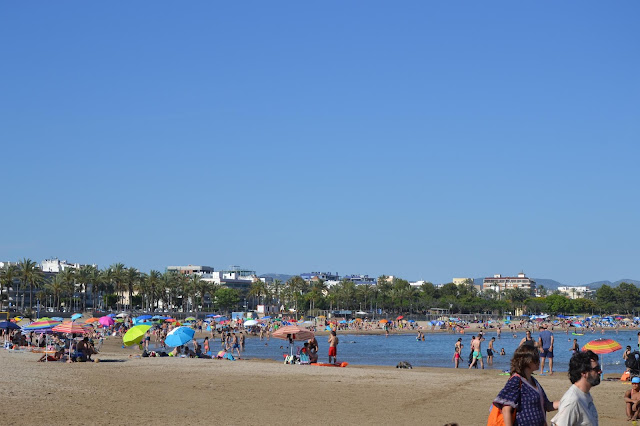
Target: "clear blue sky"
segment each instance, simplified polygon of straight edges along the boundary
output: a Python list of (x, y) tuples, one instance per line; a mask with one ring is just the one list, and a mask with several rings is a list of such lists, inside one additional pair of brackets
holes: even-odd
[(206, 264), (221, 270), (235, 264), (262, 272), (294, 274), (311, 271), (392, 275), (441, 283), (456, 278), (518, 273), (575, 284), (596, 280), (640, 279), (639, 181), (640, 77), (640, 3), (634, 0), (542, 2), (413, 1), (319, 2), (4, 2), (1, 12), (0, 179), (2, 183), (0, 260), (59, 258), (104, 267), (119, 261), (146, 271), (176, 264)]

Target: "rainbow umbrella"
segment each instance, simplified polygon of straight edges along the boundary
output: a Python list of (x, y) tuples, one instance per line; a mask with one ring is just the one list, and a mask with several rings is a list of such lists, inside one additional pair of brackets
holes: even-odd
[[(583, 351), (590, 350), (595, 353), (603, 355), (607, 353), (611, 353), (622, 349), (622, 346), (617, 342), (611, 339), (596, 339), (585, 344), (582, 348)], [(604, 358), (602, 364), (600, 365), (604, 365)], [(601, 377), (603, 373), (602, 371)]]
[(51, 329), (55, 327), (56, 326), (62, 324), (58, 321), (47, 320), (43, 321), (37, 321), (23, 327), (23, 330), (27, 331), (31, 331), (45, 329)]

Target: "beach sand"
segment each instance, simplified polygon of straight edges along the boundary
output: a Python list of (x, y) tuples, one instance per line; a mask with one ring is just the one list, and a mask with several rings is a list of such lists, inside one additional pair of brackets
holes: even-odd
[[(495, 370), (474, 370), (446, 368), (418, 368), (407, 370), (385, 367), (349, 365), (345, 368), (288, 365), (266, 360), (220, 360), (128, 357), (140, 352), (133, 348), (122, 349), (120, 338), (108, 338), (97, 358), (102, 362), (69, 364), (61, 362), (38, 363), (39, 354), (0, 350), (0, 382), (3, 388), (0, 409), (0, 424), (33, 425), (74, 425), (85, 424), (108, 425), (174, 423), (184, 425), (213, 423), (222, 424), (345, 424), (442, 425), (454, 421), (462, 425), (485, 425), (491, 402), (508, 379)], [(622, 396), (629, 385), (618, 381), (606, 381), (591, 390), (603, 426), (627, 424)], [(550, 399), (559, 399), (570, 385), (565, 372), (538, 378)]]

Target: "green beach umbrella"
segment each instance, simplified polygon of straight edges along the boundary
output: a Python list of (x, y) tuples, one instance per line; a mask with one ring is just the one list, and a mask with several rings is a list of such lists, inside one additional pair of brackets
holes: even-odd
[(188, 317), (184, 320), (185, 322), (188, 321), (196, 321), (196, 318), (191, 316), (189, 317)]
[(139, 325), (133, 327), (127, 331), (123, 337), (123, 344), (126, 346), (131, 346), (137, 344), (141, 342), (145, 334), (152, 326), (146, 325)]

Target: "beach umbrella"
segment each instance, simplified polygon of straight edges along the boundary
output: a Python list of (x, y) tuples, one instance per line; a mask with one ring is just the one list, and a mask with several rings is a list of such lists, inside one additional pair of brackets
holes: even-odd
[(61, 317), (52, 317), (51, 320), (56, 321), (62, 322), (63, 320), (63, 318)]
[(116, 314), (111, 313), (111, 314), (106, 315), (110, 317), (113, 318), (117, 318)]
[[(617, 342), (611, 339), (596, 339), (585, 344), (582, 348), (583, 351), (590, 350), (595, 353), (603, 355), (607, 353), (611, 353), (622, 349), (622, 346)], [(604, 358), (602, 364), (600, 365), (604, 365)]]
[(589, 342), (582, 347), (582, 351), (590, 350), (597, 354), (604, 354), (614, 352), (623, 348), (618, 342), (611, 339), (598, 339)]
[(0, 329), (14, 330), (15, 329), (21, 329), (21, 327), (14, 323), (10, 321), (3, 321), (1, 322), (0, 323)]
[(259, 323), (255, 320), (246, 320), (244, 324), (245, 327), (254, 326), (258, 324)]
[(86, 334), (89, 330), (87, 325), (83, 325), (77, 324), (73, 322), (65, 322), (67, 323), (59, 324), (52, 328), (53, 333), (54, 332), (72, 334)]
[(23, 317), (21, 316), (17, 316), (11, 319), (13, 320), (11, 321), (18, 322), (23, 320)]
[(168, 333), (165, 341), (165, 345), (174, 347), (183, 345), (187, 343), (192, 340), (195, 334), (195, 330), (189, 327), (182, 326), (174, 329)]
[[(289, 326), (284, 326), (273, 332), (272, 337), (279, 339), (287, 340), (292, 341), (301, 341), (308, 340), (315, 337), (314, 333), (307, 329), (303, 328), (296, 325), (287, 325)], [(290, 354), (293, 355), (293, 346), (290, 342)]]
[(142, 340), (145, 334), (152, 326), (146, 325), (139, 325), (131, 328), (127, 331), (123, 337), (123, 344), (126, 346), (131, 346), (135, 344), (139, 344)]
[(196, 318), (192, 316), (188, 317), (183, 321), (185, 322), (192, 321), (196, 321)]
[(83, 315), (79, 313), (78, 313), (71, 315), (71, 320), (75, 320), (81, 318), (82, 318)]
[(271, 318), (271, 316), (265, 316), (261, 319), (266, 320), (272, 319)]
[(50, 329), (60, 324), (62, 324), (58, 321), (47, 320), (43, 321), (37, 321), (23, 327), (23, 330), (30, 331), (40, 329)]
[(176, 322), (176, 320), (172, 318), (169, 318), (164, 321), (166, 322), (170, 322), (168, 323)]
[(92, 317), (92, 318), (87, 319), (85, 322), (85, 324), (90, 324), (95, 322), (99, 322), (99, 318)]
[(152, 319), (152, 316), (150, 315), (142, 315), (135, 318), (135, 320), (142, 321), (150, 319)]
[(384, 324), (389, 322), (387, 319), (383, 319), (379, 321), (380, 323)]
[(123, 312), (118, 314), (115, 316), (118, 318), (124, 318), (128, 316), (126, 313)]
[(405, 316), (401, 315), (397, 317), (396, 320), (400, 320), (404, 318), (404, 317)]
[(115, 322), (111, 317), (107, 316), (102, 316), (104, 317), (99, 318), (99, 322), (103, 327), (107, 327), (112, 326)]

